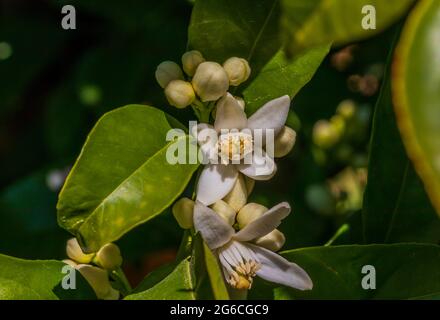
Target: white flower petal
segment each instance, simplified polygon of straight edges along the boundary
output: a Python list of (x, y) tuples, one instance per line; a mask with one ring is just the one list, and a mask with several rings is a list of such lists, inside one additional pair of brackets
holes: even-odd
[(289, 109), (290, 105), (290, 99), (288, 95), (286, 95), (275, 99), (268, 102), (263, 106), (248, 119), (248, 128), (253, 129), (272, 129), (275, 131), (275, 135), (278, 134), (283, 127), (287, 119)]
[(216, 212), (197, 201), (194, 208), (194, 224), (196, 231), (200, 232), (204, 240), (210, 249), (214, 250), (228, 243), (236, 231), (222, 219)]
[(235, 165), (211, 164), (205, 166), (199, 178), (197, 188), (197, 200), (208, 206), (225, 197), (232, 189), (238, 176), (238, 172)]
[(198, 142), (202, 142), (203, 143), (205, 141), (199, 141), (201, 137), (199, 134), (202, 131), (209, 130), (213, 130), (215, 131), (214, 127), (212, 125), (205, 123), (197, 123), (196, 125), (192, 126), (190, 126), (190, 133), (193, 137), (197, 139)]
[(233, 238), (238, 241), (244, 242), (251, 241), (257, 238), (262, 237), (266, 235), (275, 229), (280, 225), (282, 220), (288, 216), (291, 210), (290, 206), (287, 202), (283, 202), (273, 207), (261, 216), (251, 222), (238, 232), (234, 236)]
[(217, 104), (216, 117), (214, 127), (219, 133), (221, 129), (237, 129), (239, 130), (247, 127), (247, 118), (245, 113), (235, 98), (231, 94), (227, 93), (223, 98), (219, 100)]
[(200, 149), (204, 157), (203, 163), (208, 163), (212, 160), (218, 158), (218, 152), (216, 146), (218, 139), (218, 135), (213, 126), (205, 123), (200, 123), (195, 126), (190, 127), (191, 135), (194, 139), (195, 138), (200, 147)]
[(301, 290), (311, 290), (313, 287), (313, 282), (307, 273), (300, 267), (296, 264), (289, 261), (277, 254), (261, 247), (250, 244), (246, 244), (256, 255), (261, 265), (260, 269), (257, 271), (257, 275), (265, 280)]
[[(249, 156), (253, 157), (248, 162), (246, 157), (244, 162), (246, 162), (237, 165), (238, 170), (247, 176), (255, 180), (268, 180), (273, 177), (273, 176), (276, 171), (276, 165), (273, 158), (269, 157), (266, 152), (260, 149), (255, 149), (252, 155)], [(250, 162), (249, 165), (245, 163)]]

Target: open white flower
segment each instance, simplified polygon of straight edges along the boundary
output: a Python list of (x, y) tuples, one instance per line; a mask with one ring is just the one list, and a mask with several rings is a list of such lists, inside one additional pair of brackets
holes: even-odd
[(203, 154), (208, 163), (204, 168), (199, 178), (197, 189), (197, 200), (208, 206), (225, 197), (233, 187), (239, 172), (255, 180), (268, 180), (276, 173), (276, 165), (270, 153), (263, 150), (267, 136), (275, 137), (283, 128), (287, 118), (290, 102), (290, 98), (286, 95), (268, 102), (248, 119), (237, 101), (231, 94), (227, 93), (217, 104), (216, 119), (213, 127), (207, 124), (201, 124), (197, 126), (197, 133), (192, 130), (192, 134), (197, 136), (197, 140)]
[(215, 212), (201, 203), (196, 201), (194, 212), (194, 223), (196, 230), (200, 232), (204, 240), (212, 251), (218, 255), (227, 283), (236, 289), (250, 289), (254, 278), (256, 275), (268, 281), (280, 284), (301, 290), (310, 290), (313, 286), (312, 280), (304, 270), (294, 263), (290, 262), (277, 254), (250, 242), (269, 233), (277, 228), (281, 222), (290, 212), (290, 207), (288, 203), (283, 202), (272, 208), (237, 232), (229, 225)]

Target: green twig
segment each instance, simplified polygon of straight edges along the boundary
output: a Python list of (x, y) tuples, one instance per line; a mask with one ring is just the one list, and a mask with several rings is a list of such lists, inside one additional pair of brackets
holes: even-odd
[(333, 244), (340, 236), (349, 231), (350, 228), (348, 224), (345, 224), (341, 226), (332, 237), (332, 238), (328, 240), (328, 242), (323, 246), (329, 246)]

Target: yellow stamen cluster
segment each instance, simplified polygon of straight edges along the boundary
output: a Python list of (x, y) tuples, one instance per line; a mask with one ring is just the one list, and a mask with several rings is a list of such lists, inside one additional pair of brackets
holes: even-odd
[(235, 271), (231, 273), (227, 281), (231, 286), (235, 288), (240, 290), (244, 290), (251, 289), (253, 281), (253, 279), (256, 275), (256, 272), (260, 269), (260, 265), (257, 261), (249, 260), (251, 261), (242, 262), (237, 266), (234, 267)]
[(220, 153), (222, 160), (230, 161), (227, 160), (233, 160), (238, 161), (242, 159), (253, 150), (253, 140), (251, 135), (241, 132), (231, 133), (220, 135), (218, 143), (218, 152)]

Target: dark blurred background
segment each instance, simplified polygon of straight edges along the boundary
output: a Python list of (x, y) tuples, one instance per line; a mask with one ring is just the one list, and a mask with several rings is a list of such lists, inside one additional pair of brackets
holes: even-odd
[[(55, 207), (59, 190), (89, 131), (100, 116), (110, 110), (131, 103), (147, 104), (163, 109), (185, 123), (192, 115), (190, 110), (177, 110), (168, 106), (161, 90), (154, 80), (155, 67), (163, 60), (179, 61), (186, 48), (187, 33), (192, 5), (191, 1), (181, 0), (144, 1), (140, 0), (110, 1), (82, 0), (0, 0), (0, 253), (23, 258), (62, 259), (69, 234), (57, 226)], [(346, 219), (356, 219), (362, 200), (363, 172), (358, 170), (366, 167), (370, 122), (393, 32), (389, 30), (376, 38), (343, 48), (336, 48), (324, 62), (313, 79), (294, 100), (292, 107), (296, 114), (291, 123), (298, 132), (298, 141), (293, 153), (279, 162), (279, 174), (268, 183), (259, 183), (251, 199), (271, 206), (282, 200), (290, 201), (294, 211), (282, 228), (287, 237), (286, 249), (324, 244)], [(133, 283), (159, 265), (173, 260), (182, 234), (171, 214), (167, 212), (128, 234), (119, 241), (125, 260), (125, 267)], [(314, 143), (314, 128), (317, 121), (332, 118), (340, 104), (348, 102), (356, 109), (355, 128), (334, 145), (323, 149)], [(63, 30), (61, 9), (66, 3), (76, 7), (76, 30)]]

